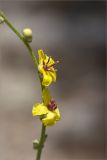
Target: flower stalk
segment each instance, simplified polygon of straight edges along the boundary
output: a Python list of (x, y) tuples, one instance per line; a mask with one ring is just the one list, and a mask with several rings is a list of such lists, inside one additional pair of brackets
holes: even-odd
[(41, 154), (47, 137), (46, 132), (46, 126), (50, 126), (55, 124), (60, 118), (60, 113), (56, 103), (50, 95), (50, 93), (47, 87), (51, 84), (51, 83), (56, 81), (56, 70), (54, 67), (55, 64), (59, 62), (57, 61), (55, 62), (52, 58), (47, 56), (43, 51), (44, 50), (38, 50), (39, 62), (38, 62), (36, 58), (35, 53), (32, 48), (30, 44), (29, 44), (32, 40), (32, 30), (28, 28), (26, 28), (24, 29), (22, 35), (13, 25), (1, 11), (0, 12), (0, 16), (1, 22), (3, 21), (17, 36), (24, 44), (28, 51), (33, 61), (37, 71), (41, 87), (42, 97), (42, 103), (35, 104), (33, 107), (32, 112), (33, 116), (39, 116), (41, 121), (42, 121), (42, 126), (40, 140), (36, 140), (33, 142), (34, 148), (37, 152), (36, 156), (36, 160), (40, 160), (41, 158)]
[(46, 128), (42, 123), (42, 126), (41, 135), (38, 148), (38, 152), (36, 158), (36, 160), (40, 160), (43, 147), (44, 147), (44, 143), (46, 139), (46, 134), (45, 136)]

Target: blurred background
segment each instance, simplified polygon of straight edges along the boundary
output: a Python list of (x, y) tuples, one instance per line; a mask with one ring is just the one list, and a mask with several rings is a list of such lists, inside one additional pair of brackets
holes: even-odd
[[(48, 127), (47, 129), (48, 137), (42, 157), (42, 159), (47, 160), (101, 160), (105, 160), (105, 81), (105, 7), (105, 1), (79, 1), (59, 2), (51, 1), (53, 2), (43, 1), (18, 1), (0, 1), (0, 8), (6, 15), (18, 30), (22, 32), (23, 28), (28, 27), (32, 28), (33, 32), (33, 39), (32, 46), (36, 55), (38, 49), (42, 48), (47, 54), (52, 56), (57, 60), (59, 60), (57, 82), (50, 87), (53, 96), (56, 100), (60, 109), (62, 117), (60, 122), (53, 127)], [(34, 66), (27, 50), (20, 40), (16, 36), (4, 23), (0, 27), (0, 160), (31, 160), (35, 159), (35, 153), (32, 147), (32, 140), (39, 137), (41, 126), (39, 119), (37, 117), (33, 118), (31, 112), (33, 104), (37, 102), (41, 102), (41, 94), (39, 80)]]

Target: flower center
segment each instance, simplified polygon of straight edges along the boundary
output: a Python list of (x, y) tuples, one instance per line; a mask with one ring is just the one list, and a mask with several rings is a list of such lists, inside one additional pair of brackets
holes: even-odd
[(53, 64), (49, 65), (50, 59), (50, 57), (49, 57), (47, 62), (45, 64), (45, 61), (43, 61), (43, 67), (45, 71), (55, 72), (57, 70), (53, 67), (58, 63), (60, 62), (58, 61), (54, 62)]
[(56, 100), (51, 99), (51, 100), (47, 106), (50, 111), (54, 111), (57, 107), (57, 105), (55, 101)]

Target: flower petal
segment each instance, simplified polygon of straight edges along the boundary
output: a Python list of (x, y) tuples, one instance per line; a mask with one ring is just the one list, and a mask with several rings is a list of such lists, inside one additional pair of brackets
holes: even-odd
[(49, 86), (50, 85), (52, 81), (52, 77), (50, 76), (48, 72), (47, 71), (47, 75), (46, 72), (43, 73), (43, 78), (42, 85), (47, 86)]
[(50, 76), (51, 76), (53, 81), (56, 82), (56, 72), (49, 72)]
[(59, 121), (61, 116), (60, 117), (60, 112), (58, 108), (53, 111), (56, 113), (56, 121)]
[(43, 67), (43, 64), (41, 62), (38, 66), (38, 68), (39, 72), (43, 74), (44, 72), (45, 74), (45, 71)]
[(42, 49), (40, 49), (38, 50), (39, 62), (41, 62), (45, 59), (45, 55)]
[(45, 55), (45, 63), (48, 63), (48, 67), (49, 66), (55, 63), (55, 61), (50, 57), (46, 54)]
[(32, 115), (35, 116), (43, 115), (48, 113), (48, 110), (46, 106), (44, 105), (42, 104), (44, 103), (37, 103), (39, 104), (35, 104), (33, 107), (32, 111)]
[(54, 125), (56, 122), (56, 113), (49, 111), (48, 112), (45, 118), (42, 119), (43, 124), (46, 126)]

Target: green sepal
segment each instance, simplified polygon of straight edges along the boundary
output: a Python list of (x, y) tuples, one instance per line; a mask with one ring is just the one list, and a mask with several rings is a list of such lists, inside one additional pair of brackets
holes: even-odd
[(22, 35), (23, 36), (23, 40), (29, 43), (33, 42), (32, 41), (32, 37), (25, 37)]

